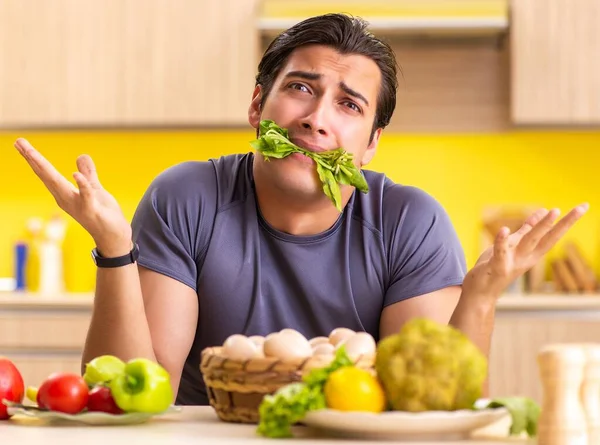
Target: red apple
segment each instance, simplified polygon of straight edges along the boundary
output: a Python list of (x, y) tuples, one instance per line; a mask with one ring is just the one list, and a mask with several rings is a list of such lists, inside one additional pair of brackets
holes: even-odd
[(63, 373), (54, 373), (47, 377), (39, 388), (37, 395), (37, 403), (40, 408), (72, 414), (76, 414), (82, 411), (86, 407), (89, 396), (89, 390), (87, 385), (84, 380), (79, 374), (65, 372)]
[(4, 420), (9, 418), (10, 416), (7, 412), (7, 406), (1, 401), (5, 399), (12, 402), (22, 403), (25, 391), (24, 382), (21, 374), (13, 362), (5, 357), (0, 357), (0, 419)]
[(121, 414), (125, 412), (115, 403), (109, 388), (104, 386), (96, 386), (90, 392), (87, 407), (88, 411), (104, 412), (112, 414)]

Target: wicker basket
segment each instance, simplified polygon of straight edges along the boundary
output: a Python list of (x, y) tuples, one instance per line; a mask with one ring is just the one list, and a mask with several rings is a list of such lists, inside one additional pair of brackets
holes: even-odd
[[(223, 347), (209, 347), (202, 351), (200, 367), (207, 390), (210, 404), (215, 410), (219, 418), (224, 421), (242, 423), (258, 423), (259, 419), (258, 408), (264, 396), (273, 393), (280, 388), (290, 383), (301, 381), (303, 375), (313, 369), (327, 366), (331, 359), (321, 355), (316, 355), (309, 358), (292, 361), (286, 361), (273, 357), (266, 357), (256, 358), (244, 361), (237, 361), (224, 357), (221, 353)], [(374, 356), (359, 356), (354, 362), (357, 367), (373, 370), (374, 362)]]

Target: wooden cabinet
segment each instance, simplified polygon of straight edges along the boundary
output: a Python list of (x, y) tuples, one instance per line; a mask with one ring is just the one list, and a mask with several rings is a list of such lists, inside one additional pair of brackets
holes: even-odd
[(176, 126), (247, 125), (247, 109), (251, 98), (258, 59), (259, 39), (255, 24), (258, 0), (106, 0), (55, 0), (51, 2), (36, 0), (0, 0), (0, 128), (27, 127)]
[[(530, 310), (498, 310), (492, 342), (489, 366), (489, 389), (491, 397), (512, 396), (528, 396), (541, 403), (543, 394), (537, 359), (538, 352), (545, 346), (554, 343), (575, 343), (600, 342), (600, 309), (597, 303), (595, 308), (568, 309)], [(597, 296), (590, 299), (598, 300)]]
[(596, 0), (513, 0), (511, 6), (511, 110), (513, 122), (519, 124), (600, 125), (600, 26), (600, 2)]
[(36, 297), (12, 295), (0, 301), (0, 356), (5, 356), (14, 362), (20, 371), (27, 386), (37, 386), (49, 375), (54, 372), (66, 372), (81, 373), (81, 358), (91, 316), (91, 298), (79, 301), (72, 301), (66, 298), (49, 301)]

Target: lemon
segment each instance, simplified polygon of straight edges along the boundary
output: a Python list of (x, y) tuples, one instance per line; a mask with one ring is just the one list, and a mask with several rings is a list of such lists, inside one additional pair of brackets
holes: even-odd
[(28, 386), (26, 390), (26, 397), (31, 401), (37, 403), (37, 397), (38, 389), (37, 387), (29, 386)]
[(363, 411), (379, 413), (385, 410), (386, 406), (386, 399), (382, 386), (376, 377), (366, 370), (352, 366), (347, 366), (339, 369), (330, 374), (324, 386), (324, 391), (327, 407), (331, 409), (346, 411)]

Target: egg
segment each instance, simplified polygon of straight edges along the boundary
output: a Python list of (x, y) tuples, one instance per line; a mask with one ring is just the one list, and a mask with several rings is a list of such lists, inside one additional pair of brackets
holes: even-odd
[(322, 344), (315, 345), (313, 348), (313, 355), (327, 355), (334, 354), (335, 350), (335, 348), (332, 344), (328, 343), (320, 343)]
[(279, 333), (288, 336), (292, 336), (301, 340), (307, 340), (305, 336), (299, 332), (293, 329), (287, 328), (280, 330)]
[(266, 338), (263, 347), (264, 355), (268, 357), (276, 357), (284, 361), (289, 360), (307, 358), (311, 356), (313, 351), (307, 339), (299, 333), (284, 330), (274, 334), (269, 334)]
[(359, 332), (341, 342), (336, 347), (344, 346), (347, 354), (350, 358), (355, 359), (362, 355), (375, 355), (376, 349), (376, 343), (373, 337), (368, 332)]
[(254, 335), (249, 337), (249, 340), (253, 342), (256, 346), (262, 348), (262, 347), (264, 343), (265, 339), (263, 336), (258, 335)]
[(309, 342), (313, 348), (314, 350), (314, 347), (320, 344), (327, 343), (329, 343), (329, 338), (327, 337), (321, 336), (317, 336), (319, 337), (315, 337), (309, 340)]
[(337, 344), (341, 342), (354, 335), (356, 331), (346, 328), (337, 328), (332, 330), (329, 336), (329, 341), (332, 345), (337, 346)]
[(233, 334), (227, 338), (223, 344), (223, 355), (228, 358), (234, 360), (247, 360), (257, 356), (257, 345), (245, 336), (240, 334)]

